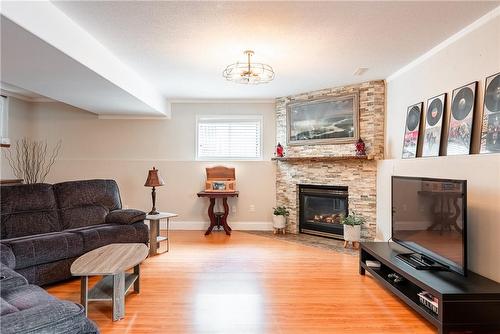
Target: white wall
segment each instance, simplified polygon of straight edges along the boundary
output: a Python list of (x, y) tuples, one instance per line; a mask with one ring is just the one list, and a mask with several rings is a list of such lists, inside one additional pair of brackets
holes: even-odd
[[(468, 33), (432, 56), (391, 80), (387, 84), (386, 143), (385, 149), (387, 160), (378, 161), (377, 192), (377, 239), (387, 240), (390, 236), (391, 217), (390, 180), (391, 175), (399, 175), (454, 178), (468, 180), (468, 245), (470, 269), (500, 282), (500, 268), (498, 261), (500, 249), (500, 154), (457, 156), (402, 160), (401, 155), (406, 111), (408, 106), (447, 91), (450, 98), (452, 90), (472, 81), (479, 81), (478, 104), (480, 112), (482, 107), (485, 77), (500, 71), (500, 16), (497, 16)], [(479, 146), (476, 140), (475, 149)]]
[[(171, 120), (148, 120), (98, 119), (96, 115), (59, 103), (32, 103), (30, 113), (19, 112), (17, 108), (12, 108), (12, 114), (22, 114), (25, 122), (12, 120), (10, 132), (44, 139), (53, 144), (62, 139), (62, 151), (46, 182), (53, 183), (68, 180), (96, 178), (112, 178), (118, 181), (124, 206), (146, 210), (151, 208), (151, 188), (144, 187), (147, 171), (155, 165), (167, 184), (157, 189), (157, 209), (179, 213), (178, 225), (188, 228), (199, 228), (208, 222), (207, 209), (209, 200), (197, 198), (196, 193), (204, 188), (205, 167), (220, 164), (236, 167), (237, 186), (241, 196), (237, 199), (230, 199), (229, 203), (236, 211), (231, 213), (229, 219), (233, 227), (251, 229), (270, 228), (272, 218), (271, 211), (275, 201), (275, 176), (274, 163), (270, 161), (274, 147), (274, 103), (173, 104)], [(201, 162), (195, 160), (196, 115), (210, 115), (215, 114), (263, 115), (264, 129), (264, 161)], [(255, 212), (250, 212), (250, 205), (255, 205)]]

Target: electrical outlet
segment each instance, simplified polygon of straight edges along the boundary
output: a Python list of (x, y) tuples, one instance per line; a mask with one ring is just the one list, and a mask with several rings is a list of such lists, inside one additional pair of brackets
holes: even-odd
[(232, 206), (231, 211), (233, 212), (231, 213), (236, 213), (237, 211), (236, 206)]
[(124, 206), (123, 204), (123, 209), (129, 209), (129, 207), (126, 203)]
[(253, 204), (249, 206), (249, 212), (255, 212), (255, 204), (254, 206)]

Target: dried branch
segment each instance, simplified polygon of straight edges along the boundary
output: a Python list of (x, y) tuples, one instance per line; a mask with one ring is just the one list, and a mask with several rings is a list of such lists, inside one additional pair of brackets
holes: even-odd
[(54, 148), (50, 151), (46, 140), (37, 141), (27, 138), (23, 138), (16, 141), (16, 144), (9, 150), (4, 150), (4, 155), (13, 171), (14, 175), (18, 178), (23, 179), (25, 183), (30, 184), (44, 181), (54, 164), (62, 146), (62, 142), (58, 141)]

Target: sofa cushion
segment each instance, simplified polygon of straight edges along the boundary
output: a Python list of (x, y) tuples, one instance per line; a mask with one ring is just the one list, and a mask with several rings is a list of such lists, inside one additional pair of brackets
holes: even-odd
[(117, 184), (114, 180), (86, 180), (84, 181), (74, 181), (59, 183), (53, 185), (55, 196), (60, 210), (60, 214), (62, 225), (64, 229), (71, 229), (101, 224), (105, 223), (105, 218), (109, 211), (116, 210), (121, 208), (121, 201)]
[(78, 234), (63, 232), (55, 232), (57, 233), (40, 234), (40, 235), (3, 240), (2, 242), (9, 246), (16, 258), (16, 264), (15, 269), (25, 268), (31, 266), (42, 264), (78, 256), (83, 253), (83, 243), (82, 239)]
[(3, 334), (35, 333), (40, 334), (52, 334), (57, 333), (64, 334), (97, 333), (99, 332), (94, 323), (85, 317), (83, 306), (67, 301), (62, 301), (56, 300), (49, 303), (38, 305), (34, 307), (2, 316), (0, 324), (0, 332)]
[(1, 289), (1, 297), (7, 302), (19, 310), (23, 310), (31, 308), (41, 304), (52, 302), (56, 300), (56, 298), (50, 295), (43, 289), (35, 285), (29, 285), (20, 286), (12, 289)]
[(0, 239), (7, 239), (31, 235), (61, 231), (62, 227), (59, 220), (56, 201), (53, 191), (52, 185), (40, 183), (39, 184), (4, 186), (0, 187), (1, 209), (1, 222)]
[(143, 223), (141, 222), (130, 225), (108, 224), (97, 226), (68, 230), (65, 232), (78, 234), (83, 240), (84, 253), (85, 252), (113, 243), (145, 243), (148, 239), (148, 227)]
[(17, 308), (9, 303), (4, 299), (0, 297), (0, 315), (4, 315), (12, 313), (19, 311)]

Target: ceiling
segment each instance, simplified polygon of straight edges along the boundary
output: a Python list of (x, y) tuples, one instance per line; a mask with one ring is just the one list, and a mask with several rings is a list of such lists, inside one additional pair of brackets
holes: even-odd
[[(205, 2), (168, 1), (164, 2), (78, 1), (52, 1), (56, 6), (169, 99), (265, 99), (334, 86), (375, 79), (384, 79), (402, 67), (497, 6), (499, 2), (464, 1), (460, 2)], [(226, 65), (244, 58), (242, 52), (252, 48), (255, 52), (254, 61), (272, 64), (277, 76), (273, 83), (255, 86), (238, 85), (225, 81), (221, 74)], [(369, 70), (360, 77), (353, 74), (361, 66)]]
[[(384, 79), (497, 7), (500, 1), (420, 2), (395, 1), (305, 2), (135, 1), (4, 1), (0, 7), (1, 57), (1, 89), (34, 101), (43, 101), (44, 97), (63, 102), (100, 115), (151, 117), (170, 117), (171, 102), (214, 101), (270, 101), (276, 97), (376, 79)], [(243, 50), (255, 50), (254, 61), (267, 63), (274, 67), (276, 78), (271, 83), (253, 86), (241, 85), (225, 81), (221, 73), (228, 64), (244, 59)], [(358, 68), (368, 69), (357, 76)]]

